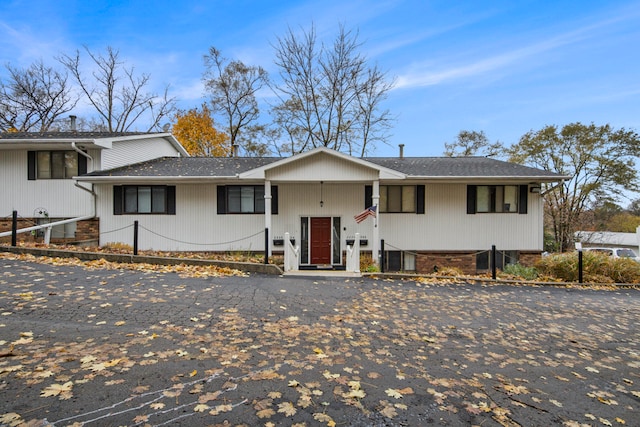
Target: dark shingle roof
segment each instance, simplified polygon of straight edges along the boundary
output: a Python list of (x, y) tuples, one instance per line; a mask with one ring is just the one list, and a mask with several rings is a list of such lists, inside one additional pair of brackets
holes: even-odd
[(363, 158), (365, 160), (378, 165), (401, 172), (409, 176), (432, 177), (530, 177), (534, 176), (547, 177), (558, 177), (555, 173), (522, 165), (507, 162), (485, 157), (408, 157), (402, 158), (394, 157), (392, 158)]
[(4, 132), (0, 133), (0, 139), (13, 140), (30, 140), (49, 139), (54, 140), (79, 138), (80, 139), (112, 138), (138, 135), (153, 134), (148, 132), (88, 132), (70, 131), (68, 132)]
[[(551, 172), (525, 166), (483, 157), (414, 157), (400, 158), (364, 158), (365, 161), (415, 177), (451, 178), (478, 177), (493, 177), (562, 178), (557, 174)], [(250, 158), (242, 157), (231, 158), (227, 157), (164, 157), (157, 159), (109, 170), (93, 172), (85, 176), (102, 177), (106, 176), (123, 177), (229, 177), (282, 160), (284, 159), (280, 157)]]
[(222, 157), (165, 157), (109, 170), (90, 173), (84, 176), (160, 177), (164, 176), (169, 177), (228, 177), (281, 160), (281, 158), (250, 158), (238, 157), (234, 158)]

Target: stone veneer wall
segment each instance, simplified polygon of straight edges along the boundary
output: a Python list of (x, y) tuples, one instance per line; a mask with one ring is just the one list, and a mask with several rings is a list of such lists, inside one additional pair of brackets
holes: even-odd
[[(51, 243), (81, 243), (89, 241), (96, 245), (99, 243), (99, 218), (94, 218), (89, 220), (85, 220), (77, 222), (75, 237), (71, 238), (63, 238), (51, 239)], [(17, 242), (42, 242), (44, 238), (34, 236), (31, 232), (17, 234)], [(37, 222), (37, 218), (18, 218), (17, 225), (18, 229), (34, 226)], [(7, 232), (12, 230), (12, 217), (0, 218), (0, 232)], [(10, 236), (0, 238), (0, 243), (11, 243), (11, 236)], [(64, 218), (51, 218), (50, 221), (62, 220)]]

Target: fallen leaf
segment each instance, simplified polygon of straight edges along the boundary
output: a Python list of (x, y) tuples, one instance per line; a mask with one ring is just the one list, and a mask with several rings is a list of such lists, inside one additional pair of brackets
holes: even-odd
[(201, 404), (197, 404), (194, 408), (194, 412), (204, 412), (209, 409), (209, 406), (205, 404), (199, 403)]
[(403, 396), (398, 390), (389, 388), (390, 389), (385, 390), (385, 393), (390, 397), (392, 397), (398, 399), (402, 398)]
[(267, 408), (265, 409), (259, 410), (256, 414), (260, 419), (269, 418), (274, 415), (275, 415), (276, 412), (271, 408)]
[(71, 392), (74, 383), (70, 381), (63, 384), (53, 384), (47, 387), (41, 391), (41, 397), (47, 397), (63, 395)]
[(294, 406), (291, 402), (283, 402), (279, 404), (278, 405), (278, 413), (282, 413), (286, 415), (284, 416), (290, 417), (296, 414), (297, 412), (296, 408)]

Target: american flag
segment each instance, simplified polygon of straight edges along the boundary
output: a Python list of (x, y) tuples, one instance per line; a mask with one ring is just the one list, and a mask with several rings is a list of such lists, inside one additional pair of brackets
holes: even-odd
[(369, 216), (376, 217), (376, 208), (378, 207), (374, 205), (365, 209), (364, 211), (354, 216), (354, 220), (355, 219), (357, 223), (361, 223), (363, 221)]

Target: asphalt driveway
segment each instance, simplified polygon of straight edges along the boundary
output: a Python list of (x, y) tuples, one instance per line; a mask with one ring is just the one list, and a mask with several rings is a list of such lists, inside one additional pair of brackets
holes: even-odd
[(32, 262), (3, 254), (0, 258), (0, 425), (111, 426), (127, 425), (368, 426), (482, 425), (525, 426), (640, 425), (640, 292), (634, 289), (598, 290), (575, 288), (461, 284), (343, 278), (294, 278), (253, 275), (246, 277), (190, 277), (159, 271), (99, 269)]

